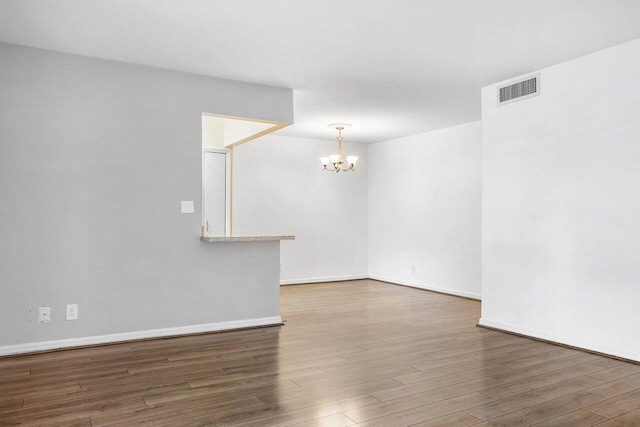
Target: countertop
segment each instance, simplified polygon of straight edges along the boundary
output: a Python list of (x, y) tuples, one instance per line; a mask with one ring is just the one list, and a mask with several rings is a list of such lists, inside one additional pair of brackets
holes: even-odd
[(256, 235), (234, 235), (230, 236), (204, 236), (199, 239), (203, 242), (209, 243), (230, 242), (242, 242), (265, 241), (293, 240), (295, 240), (295, 236), (290, 235), (278, 236)]

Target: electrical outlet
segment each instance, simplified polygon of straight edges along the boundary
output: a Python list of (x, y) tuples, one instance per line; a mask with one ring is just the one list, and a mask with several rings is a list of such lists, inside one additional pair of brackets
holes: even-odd
[(67, 304), (66, 320), (76, 320), (78, 317), (78, 304)]
[(43, 323), (50, 322), (51, 320), (51, 308), (52, 307), (42, 306), (38, 308), (38, 319), (39, 323)]
[(415, 274), (416, 270), (416, 266), (415, 265), (411, 265), (411, 273), (414, 274)]

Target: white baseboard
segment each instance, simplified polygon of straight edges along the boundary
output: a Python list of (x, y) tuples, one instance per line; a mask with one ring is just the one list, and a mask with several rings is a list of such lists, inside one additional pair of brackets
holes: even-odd
[(482, 317), (479, 321), (479, 325), (497, 329), (556, 343), (587, 350), (616, 357), (640, 362), (640, 354), (635, 353), (623, 348), (617, 348), (597, 343), (584, 341), (571, 337), (550, 334), (544, 331), (520, 325), (514, 325), (488, 319)]
[(312, 283), (329, 282), (342, 281), (355, 280), (366, 279), (370, 277), (365, 274), (360, 275), (340, 276), (321, 277), (298, 279), (280, 280), (280, 285), (288, 285), (303, 284)]
[(464, 297), (477, 300), (481, 300), (481, 296), (480, 294), (457, 290), (456, 289), (444, 288), (428, 285), (421, 283), (409, 281), (399, 280), (382, 276), (370, 275), (369, 278), (375, 280), (413, 287), (417, 288), (451, 295)]
[(363, 275), (341, 276), (321, 277), (301, 279), (280, 280), (280, 285), (290, 285), (314, 283), (327, 282), (332, 282), (352, 280), (371, 279), (396, 284), (409, 286), (421, 289), (428, 290), (451, 295), (460, 296), (477, 300), (481, 300), (481, 295), (479, 294), (456, 290), (455, 289), (443, 288), (426, 285), (422, 283), (398, 280), (386, 277), (362, 274)]
[(269, 317), (205, 324), (150, 330), (129, 332), (96, 336), (37, 342), (4, 346), (0, 346), (0, 356), (33, 352), (68, 348), (91, 345), (102, 344), (143, 339), (193, 334), (262, 326), (274, 325), (282, 323), (280, 316)]

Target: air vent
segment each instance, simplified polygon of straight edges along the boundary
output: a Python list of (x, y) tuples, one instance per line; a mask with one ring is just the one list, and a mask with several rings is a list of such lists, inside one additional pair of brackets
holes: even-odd
[(538, 74), (523, 80), (503, 86), (498, 88), (498, 105), (503, 105), (511, 102), (523, 100), (535, 96), (539, 95), (540, 89), (540, 75)]

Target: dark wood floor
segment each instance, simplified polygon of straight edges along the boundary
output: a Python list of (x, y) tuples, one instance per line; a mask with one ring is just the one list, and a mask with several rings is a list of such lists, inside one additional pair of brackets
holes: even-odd
[(172, 426), (214, 425), (270, 426), (275, 425), (318, 426), (378, 425), (383, 426), (528, 426), (640, 426), (640, 366), (476, 327), (480, 307), (478, 302), (374, 281), (359, 281), (282, 287), (282, 312), (286, 326), (132, 343), (0, 359), (0, 424), (75, 426), (131, 425)]

